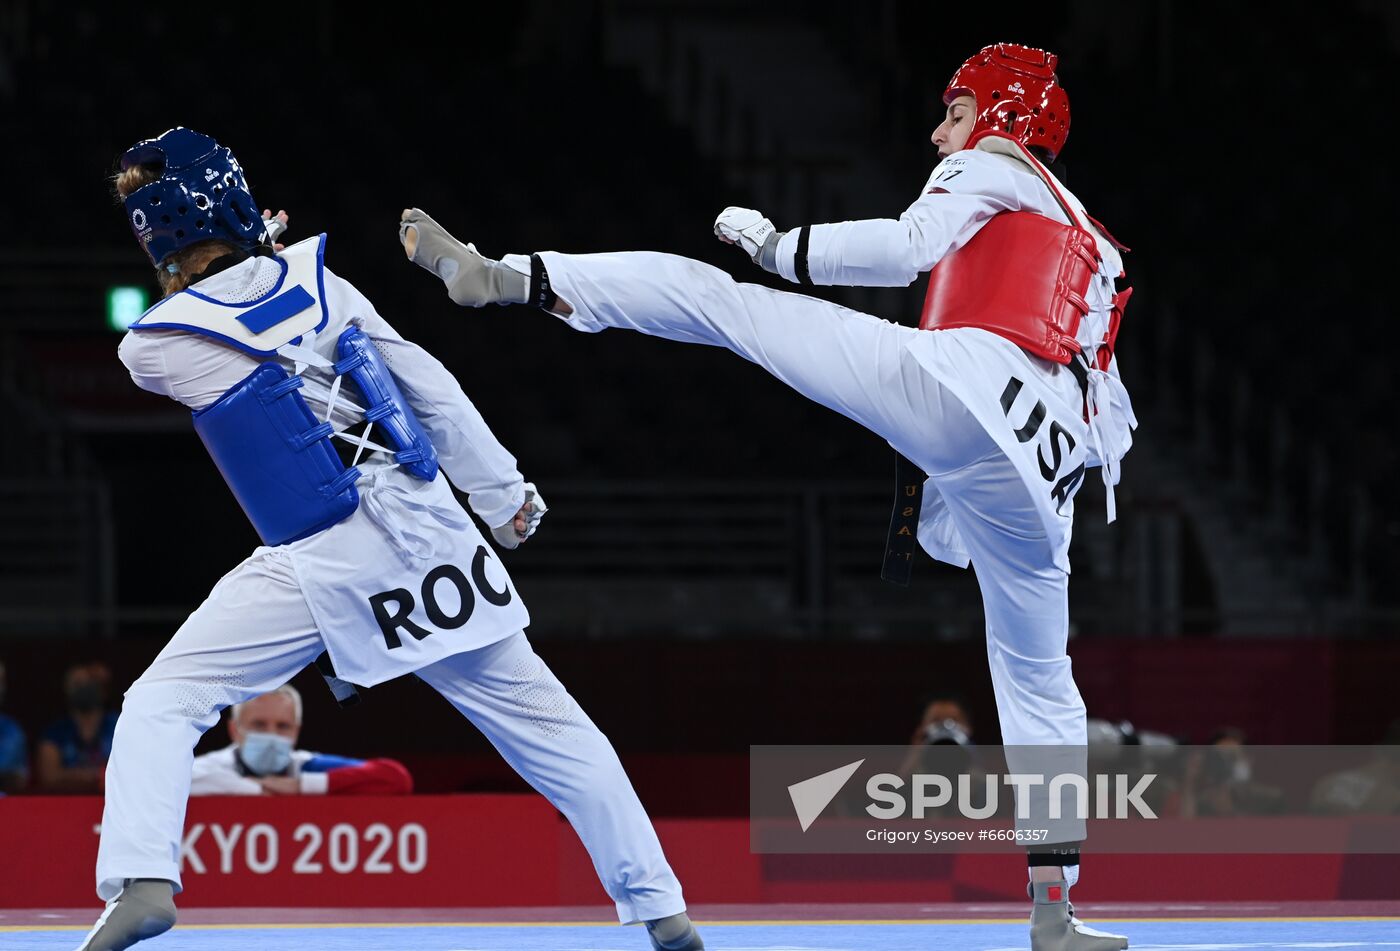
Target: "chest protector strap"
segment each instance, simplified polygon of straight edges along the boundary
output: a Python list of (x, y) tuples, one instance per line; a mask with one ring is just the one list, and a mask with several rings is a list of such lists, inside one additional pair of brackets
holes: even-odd
[(355, 467), (346, 468), (332, 447), (330, 423), (319, 423), (298, 391), (303, 384), (300, 376), (291, 376), (277, 363), (265, 363), (211, 405), (194, 414), (194, 427), (239, 503), (266, 546), (278, 546), (312, 535), (351, 516), (360, 501), (355, 485), (360, 473)]

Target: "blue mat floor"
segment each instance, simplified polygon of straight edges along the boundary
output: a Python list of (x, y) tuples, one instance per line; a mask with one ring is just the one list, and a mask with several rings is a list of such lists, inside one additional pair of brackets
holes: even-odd
[[(144, 951), (372, 951), (648, 951), (649, 944), (643, 929), (588, 925), (405, 925), (385, 926), (187, 926), (137, 946)], [(1024, 922), (987, 922), (724, 924), (700, 923), (708, 951), (1027, 951), (1028, 941)], [(1273, 951), (1277, 949), (1400, 949), (1400, 919), (1356, 919), (1348, 920), (1252, 920), (1096, 921), (1099, 928), (1129, 935), (1133, 951)], [(0, 927), (0, 947), (7, 951), (72, 951), (86, 932), (76, 929), (48, 930)]]

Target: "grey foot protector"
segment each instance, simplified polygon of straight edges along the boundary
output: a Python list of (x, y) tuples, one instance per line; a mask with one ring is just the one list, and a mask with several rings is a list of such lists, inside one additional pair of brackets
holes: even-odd
[(109, 905), (78, 951), (122, 951), (141, 941), (164, 933), (174, 925), (176, 917), (171, 885), (168, 881), (152, 879), (138, 879), (128, 883), (116, 901)]
[(690, 921), (685, 912), (646, 923), (654, 951), (704, 951), (704, 945), (699, 934)]
[(487, 304), (525, 303), (528, 297), (528, 277), (513, 270), (497, 261), (483, 257), (471, 244), (462, 244), (422, 210), (414, 208), (401, 220), (399, 234), (401, 243), (406, 243), (409, 228), (415, 230), (417, 243), (410, 260), (439, 277), (446, 284), (450, 298), (459, 305), (479, 307)]
[(1079, 922), (1073, 917), (1067, 898), (1068, 889), (1064, 881), (1032, 882), (1033, 907), (1030, 924), (1031, 951), (1123, 951), (1129, 947), (1127, 937), (1097, 931)]

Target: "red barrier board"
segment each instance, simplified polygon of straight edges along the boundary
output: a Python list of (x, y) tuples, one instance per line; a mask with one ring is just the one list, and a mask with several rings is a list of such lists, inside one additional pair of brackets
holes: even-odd
[[(453, 796), (363, 797), (213, 797), (191, 800), (182, 850), (184, 889), (181, 907), (363, 907), (448, 908), (588, 905), (606, 912), (609, 902), (574, 831), (541, 796), (476, 794)], [(690, 903), (809, 903), (937, 901), (1023, 901), (1025, 861), (1016, 854), (757, 855), (750, 852), (750, 827), (746, 819), (661, 819), (654, 826)], [(1393, 898), (1400, 871), (1400, 854), (1223, 855), (1086, 854), (1079, 891), (1083, 901), (1319, 901)], [(95, 905), (94, 870), (102, 803), (97, 797), (13, 797), (0, 805), (0, 908), (71, 908)]]
[[(479, 795), (392, 797), (212, 797), (191, 799), (182, 846), (183, 906), (492, 906), (550, 904), (558, 892), (559, 819), (550, 804), (539, 796)], [(14, 797), (0, 800), (0, 856), (27, 858), (0, 863), (0, 907), (76, 907), (95, 902), (94, 871), (103, 801), (95, 797)]]

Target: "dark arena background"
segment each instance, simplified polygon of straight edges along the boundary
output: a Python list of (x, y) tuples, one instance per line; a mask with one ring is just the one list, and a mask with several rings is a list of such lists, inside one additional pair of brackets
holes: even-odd
[[(160, 296), (111, 186), (122, 151), (183, 124), (235, 150), (259, 207), (291, 214), (287, 243), (326, 232), (326, 266), (354, 282), (389, 322), (444, 363), (551, 506), (537, 537), (502, 558), (531, 613), (530, 642), (613, 743), (656, 827), (709, 949), (1026, 948), (1024, 883), (1018, 855), (768, 855), (749, 848), (749, 747), (766, 744), (925, 744), (929, 704), (953, 705), (972, 744), (1000, 743), (976, 577), (918, 554), (909, 588), (880, 581), (894, 457), (885, 442), (724, 352), (617, 331), (582, 335), (528, 307), (461, 309), (398, 246), (399, 211), (419, 206), (485, 253), (656, 249), (698, 258), (744, 280), (794, 290), (713, 237), (714, 216), (729, 204), (759, 209), (779, 227), (900, 215), (939, 160), (930, 141), (950, 73), (981, 46), (1006, 40), (1054, 50), (1074, 111), (1065, 182), (1123, 243), (1134, 295), (1118, 342), (1119, 364), (1139, 421), (1110, 526), (1096, 469), (1076, 497), (1069, 653), (1097, 743), (1316, 745), (1400, 746), (1400, 463), (1395, 432), (1392, 92), (1400, 61), (1400, 5), (1381, 3), (997, 3), (594, 0), (579, 3), (134, 5), (0, 1), (0, 415), (0, 711), (25, 739), (0, 788), (0, 947), (73, 948), (101, 911), (92, 887), (103, 789), (101, 762), (55, 770), (56, 729), (88, 682), (109, 712), (216, 582), (260, 543), (177, 403), (137, 389), (115, 353), (126, 323)], [(474, 728), (413, 676), (372, 688), (343, 711), (311, 667), (293, 680), (305, 700), (299, 747), (361, 760), (394, 759), (413, 777), (413, 796), (212, 798), (191, 803), (179, 927), (142, 948), (232, 949), (236, 947), (644, 949), (642, 929), (622, 929), (577, 837)], [(1341, 829), (1336, 850), (1270, 854), (1086, 855), (1074, 907), (1084, 919), (1152, 948), (1400, 947), (1400, 848), (1351, 848), (1360, 832)], [(916, 324), (927, 278), (906, 289), (801, 288), (889, 321)], [(1383, 813), (1400, 810), (1400, 756), (1377, 774)], [(223, 723), (203, 736), (197, 755), (229, 745)], [(376, 828), (395, 859), (375, 874)]]

